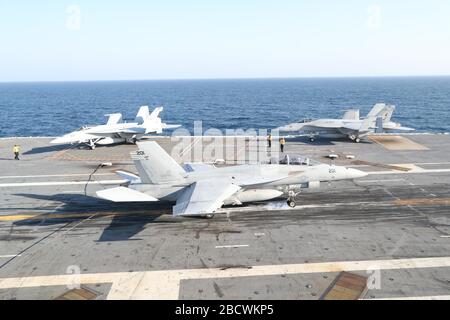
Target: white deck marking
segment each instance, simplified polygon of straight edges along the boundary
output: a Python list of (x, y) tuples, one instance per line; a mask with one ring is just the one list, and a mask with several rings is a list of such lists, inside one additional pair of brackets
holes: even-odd
[(0, 255), (0, 258), (10, 258), (19, 257), (22, 255), (18, 254), (20, 255)]
[(406, 180), (402, 178), (401, 178), (399, 179), (390, 179), (382, 180), (384, 179), (374, 180), (358, 180), (358, 182), (367, 183), (385, 182), (404, 181)]
[(223, 248), (236, 248), (245, 247), (249, 247), (249, 245), (247, 244), (243, 244), (245, 245), (229, 245), (215, 246), (216, 249)]
[[(59, 177), (67, 177), (84, 176), (88, 176), (91, 174), (89, 173), (78, 173), (74, 174), (64, 174), (44, 175), (34, 175), (14, 176), (0, 176), (0, 179), (12, 179), (31, 178), (40, 178)], [(113, 176), (116, 174), (112, 173), (97, 173), (93, 176), (109, 176), (109, 175)]]
[(10, 183), (0, 184), (0, 188), (11, 187), (25, 187), (46, 186), (53, 186), (74, 185), (85, 185), (86, 183), (91, 184), (112, 185), (117, 184), (121, 184), (126, 182), (126, 180), (102, 180), (98, 181), (89, 181), (91, 182), (83, 181), (77, 181), (55, 182), (45, 182), (23, 183)]
[(369, 176), (370, 175), (382, 175), (401, 174), (410, 174), (429, 173), (446, 173), (450, 172), (450, 169), (412, 169), (414, 170), (406, 171), (398, 171), (394, 170), (384, 171), (371, 171), (367, 172)]
[(110, 273), (57, 275), (9, 278), (0, 278), (0, 289), (73, 285), (74, 283), (87, 284), (113, 283), (106, 299), (178, 299), (181, 280), (207, 279), (264, 276), (295, 274), (339, 272), (345, 271), (382, 270), (416, 269), (427, 268), (450, 268), (450, 257), (436, 257), (434, 258), (422, 258), (379, 260), (331, 262), (273, 265), (257, 266), (241, 268), (223, 268), (168, 270), (136, 272), (116, 272)]
[(366, 299), (362, 299), (365, 300), (450, 300), (450, 295), (437, 295), (433, 296), (426, 296), (406, 297), (392, 297), (384, 298)]

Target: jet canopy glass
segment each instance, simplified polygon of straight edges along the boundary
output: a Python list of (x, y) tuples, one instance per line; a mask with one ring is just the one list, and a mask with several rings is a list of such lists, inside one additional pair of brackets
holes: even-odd
[(83, 126), (79, 128), (75, 131), (79, 132), (77, 131), (82, 131), (92, 128), (92, 126)]
[(292, 165), (296, 165), (311, 166), (320, 164), (320, 162), (313, 160), (309, 158), (297, 155), (285, 155), (284, 158), (279, 161), (279, 164)]

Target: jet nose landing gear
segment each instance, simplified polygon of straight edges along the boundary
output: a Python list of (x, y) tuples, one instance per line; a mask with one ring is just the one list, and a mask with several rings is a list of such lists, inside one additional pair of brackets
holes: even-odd
[(295, 200), (291, 199), (288, 199), (287, 201), (287, 205), (292, 208), (295, 208), (296, 206), (296, 204)]

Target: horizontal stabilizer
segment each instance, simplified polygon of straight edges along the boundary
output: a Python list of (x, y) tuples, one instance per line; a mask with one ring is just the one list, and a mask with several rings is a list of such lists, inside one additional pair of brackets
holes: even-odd
[(96, 193), (98, 197), (107, 200), (115, 202), (154, 202), (159, 200), (146, 194), (140, 192), (133, 189), (128, 188), (124, 187), (114, 187), (116, 188), (107, 189), (99, 191)]
[(175, 129), (181, 127), (181, 125), (175, 124), (169, 124), (163, 123), (162, 126), (163, 129)]
[(137, 175), (133, 174), (133, 173), (121, 170), (119, 170), (115, 172), (117, 175), (126, 180), (135, 183), (140, 183), (140, 177)]

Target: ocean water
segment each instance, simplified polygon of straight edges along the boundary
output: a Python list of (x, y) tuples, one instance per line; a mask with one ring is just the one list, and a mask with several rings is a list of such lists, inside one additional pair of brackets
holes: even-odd
[(213, 80), (120, 81), (23, 83), (0, 83), (0, 136), (56, 136), (75, 130), (83, 125), (104, 123), (106, 119), (103, 114), (121, 112), (125, 119), (133, 120), (139, 106), (148, 105), (152, 108), (158, 105), (164, 106), (164, 111), (161, 115), (164, 121), (182, 125), (191, 132), (195, 120), (202, 120), (204, 129), (212, 128), (223, 129), (274, 128), (304, 118), (317, 118), (340, 117), (345, 109), (352, 107), (361, 108), (361, 115), (365, 115), (376, 102), (394, 103), (397, 107), (392, 119), (406, 126), (416, 128), (418, 132), (450, 132), (450, 77), (418, 77), (400, 78), (356, 78)]

